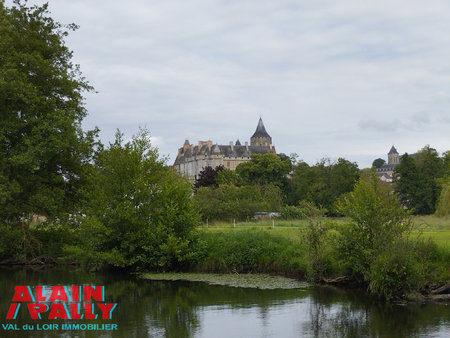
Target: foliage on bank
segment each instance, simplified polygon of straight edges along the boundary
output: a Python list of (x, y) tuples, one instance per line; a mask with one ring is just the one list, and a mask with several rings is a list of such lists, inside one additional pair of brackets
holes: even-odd
[(84, 214), (76, 217), (76, 225), (73, 231), (77, 244), (63, 248), (67, 255), (75, 260), (89, 265), (96, 264), (107, 264), (113, 266), (152, 270), (175, 270), (185, 268), (195, 260), (197, 239), (194, 232), (199, 220), (189, 196), (191, 192), (189, 184), (172, 170), (160, 159), (156, 148), (152, 147), (148, 133), (144, 129), (129, 142), (124, 144), (121, 133), (117, 133), (115, 142), (99, 154), (89, 179), (90, 187), (86, 190), (83, 208)]
[(368, 284), (369, 291), (388, 300), (417, 292), (423, 289), (427, 281), (433, 280), (433, 261), (426, 258), (437, 248), (431, 244), (427, 244), (412, 240), (410, 234), (413, 225), (408, 212), (404, 210), (397, 198), (379, 184), (377, 178), (374, 176), (368, 179), (359, 181), (354, 190), (339, 203), (338, 208), (342, 213), (351, 218), (352, 222), (342, 229), (337, 244), (337, 251), (347, 266), (347, 270), (359, 282)]
[(326, 281), (341, 276), (347, 276), (353, 283), (367, 288), (369, 292), (387, 300), (402, 299), (424, 291), (435, 283), (443, 283), (450, 279), (448, 264), (450, 260), (450, 252), (431, 241), (426, 241), (412, 235), (412, 224), (409, 214), (401, 206), (398, 200), (373, 176), (359, 180), (354, 191), (342, 198), (337, 208), (352, 220), (347, 223), (338, 223), (313, 215), (305, 232), (299, 229), (297, 235), (284, 236), (269, 230), (229, 231), (205, 230), (201, 235), (201, 239), (205, 244), (203, 258), (195, 267), (195, 271), (222, 273), (227, 272), (244, 273), (248, 272), (281, 274), (306, 278), (312, 281)]
[(296, 242), (283, 236), (262, 231), (229, 231), (225, 232), (216, 231), (201, 233), (201, 239), (205, 243), (204, 247), (205, 253), (204, 258), (196, 265), (194, 270), (205, 272), (230, 273), (266, 273), (279, 274), (291, 276), (305, 277), (307, 269), (307, 263), (306, 259), (307, 247), (305, 242)]

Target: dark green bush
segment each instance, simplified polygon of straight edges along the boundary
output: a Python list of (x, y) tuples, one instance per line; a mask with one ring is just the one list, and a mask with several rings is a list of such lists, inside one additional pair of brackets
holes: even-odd
[(303, 219), (306, 217), (304, 212), (305, 211), (300, 208), (296, 206), (292, 206), (286, 205), (287, 206), (283, 206), (280, 210), (280, 218), (284, 220), (292, 220)]
[(24, 237), (19, 225), (0, 224), (0, 230), (1, 234), (0, 239), (0, 260), (9, 258), (24, 259), (23, 245), (22, 242)]
[(207, 187), (200, 187), (194, 197), (193, 200), (203, 219), (229, 221), (234, 219), (239, 220), (246, 220), (252, 218), (257, 211), (279, 211), (282, 201), (281, 192), (279, 188), (271, 185), (260, 186), (254, 185), (246, 185), (238, 187), (234, 185), (221, 185), (217, 188)]
[(29, 260), (38, 256), (50, 256), (54, 258), (60, 257), (63, 252), (63, 246), (69, 244), (73, 244), (74, 237), (72, 237), (68, 227), (60, 224), (56, 225), (51, 225), (47, 223), (35, 224), (21, 223), (23, 224), (6, 224), (0, 225), (1, 236), (0, 237), (0, 260), (5, 259), (15, 259), (21, 261)]
[(291, 206), (287, 205), (282, 207), (280, 210), (280, 215), (281, 219), (290, 220), (299, 219), (303, 219), (311, 217), (316, 217), (325, 214), (326, 210), (325, 209), (316, 207), (312, 202), (304, 201), (300, 201), (297, 206)]

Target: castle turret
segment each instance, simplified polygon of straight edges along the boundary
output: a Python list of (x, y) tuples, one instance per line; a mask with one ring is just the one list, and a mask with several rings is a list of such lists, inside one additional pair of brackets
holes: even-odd
[(399, 154), (394, 146), (392, 146), (388, 154), (388, 164), (393, 164), (395, 165), (400, 163), (400, 159)]
[(260, 118), (255, 132), (252, 136), (250, 140), (250, 144), (253, 146), (263, 146), (270, 147), (272, 144), (272, 139), (270, 135), (267, 132), (265, 128), (263, 123), (262, 118)]

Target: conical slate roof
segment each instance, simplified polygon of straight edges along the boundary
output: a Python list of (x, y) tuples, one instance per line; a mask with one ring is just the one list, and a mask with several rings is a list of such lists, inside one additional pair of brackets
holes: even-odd
[(221, 152), (220, 148), (218, 144), (215, 144), (213, 148), (212, 149), (212, 153), (215, 154), (220, 154)]
[(260, 118), (255, 132), (252, 137), (270, 137), (270, 136), (267, 132), (263, 123), (262, 118)]
[(394, 154), (398, 154), (398, 153), (395, 147), (393, 146), (392, 146), (388, 154), (389, 155)]

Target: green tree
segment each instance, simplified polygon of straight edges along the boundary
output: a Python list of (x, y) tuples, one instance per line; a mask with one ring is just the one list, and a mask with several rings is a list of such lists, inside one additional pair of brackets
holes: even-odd
[(392, 195), (388, 189), (383, 189), (375, 175), (367, 180), (361, 179), (355, 187), (354, 191), (348, 194), (338, 203), (338, 209), (353, 221), (341, 229), (341, 235), (339, 239), (338, 250), (354, 277), (363, 282), (368, 283), (370, 291), (387, 299), (402, 297), (406, 293), (419, 290), (423, 286), (425, 267), (418, 263), (420, 256), (415, 252), (414, 248), (406, 239), (412, 224), (407, 212), (403, 209), (396, 197)]
[(292, 171), (293, 167), (293, 162), (294, 164), (296, 160), (295, 158), (296, 154), (292, 154), (289, 156), (283, 153), (280, 153), (276, 155), (280, 158), (280, 160), (286, 163), (289, 163), (289, 170), (288, 172)]
[(333, 164), (325, 159), (319, 162), (314, 166), (309, 166), (303, 162), (299, 162), (293, 171), (292, 178), (292, 197), (289, 202), (296, 205), (299, 201), (308, 200), (312, 202), (317, 206), (325, 207), (329, 213), (334, 214), (333, 205), (339, 196), (352, 190), (360, 175), (358, 165), (340, 157), (337, 162)]
[(196, 192), (200, 187), (210, 187), (208, 186), (217, 187), (217, 184), (218, 186), (217, 179), (218, 173), (225, 169), (223, 165), (220, 165), (215, 168), (210, 167), (212, 166), (207, 166), (202, 169), (194, 183), (194, 188)]
[(449, 175), (450, 177), (450, 151), (445, 151), (442, 156), (443, 164), (444, 175)]
[(445, 157), (440, 158), (436, 150), (426, 146), (415, 154), (413, 158), (407, 154), (401, 156), (401, 163), (394, 169), (396, 185), (396, 190), (402, 203), (409, 208), (413, 209), (416, 214), (429, 214), (434, 213), (441, 190), (439, 182), (439, 178), (443, 177), (445, 173)]
[(159, 159), (157, 149), (151, 146), (149, 135), (146, 131), (142, 131), (129, 142), (123, 144), (122, 135), (117, 132), (115, 142), (99, 154), (95, 162), (95, 169), (90, 177), (90, 188), (86, 192), (86, 201), (83, 213), (87, 216), (78, 218), (77, 234), (80, 242), (79, 246), (68, 246), (66, 250), (68, 254), (88, 264), (100, 265), (105, 263), (116, 266), (155, 270), (178, 269), (191, 263), (195, 254), (196, 239), (194, 229), (198, 223), (198, 216), (194, 209), (190, 197), (191, 191), (189, 183), (168, 167)]
[(360, 172), (356, 163), (347, 160), (340, 157), (337, 162), (331, 168), (330, 189), (331, 198), (334, 202), (340, 195), (352, 191), (354, 188), (356, 183), (360, 177)]
[(291, 186), (290, 188), (290, 192), (288, 196), (288, 203), (291, 205), (295, 205), (300, 201), (309, 199), (310, 193), (310, 188), (313, 181), (314, 174), (311, 168), (306, 162), (300, 161), (294, 168), (290, 182)]
[(436, 209), (436, 215), (441, 216), (450, 216), (450, 151), (448, 151), (443, 153), (442, 157), (443, 165), (443, 177), (438, 179), (438, 181), (441, 191), (438, 201)]
[(443, 161), (439, 156), (436, 150), (427, 146), (426, 146), (418, 152), (415, 159), (419, 170), (419, 188), (417, 192), (417, 198), (415, 208), (419, 214), (430, 214), (434, 213), (436, 208), (441, 189), (438, 179), (444, 175), (444, 165)]
[(385, 160), (381, 158), (378, 158), (374, 160), (372, 164), (372, 167), (377, 168), (379, 168), (385, 164), (386, 162)]
[(337, 204), (338, 210), (353, 221), (349, 230), (347, 239), (350, 240), (346, 249), (355, 253), (351, 258), (355, 260), (353, 265), (355, 269), (363, 274), (367, 274), (367, 268), (373, 260), (375, 255), (391, 244), (396, 240), (402, 238), (403, 233), (411, 227), (411, 223), (406, 212), (402, 208), (396, 197), (391, 195), (388, 189), (383, 189), (375, 175), (366, 180), (359, 180), (355, 187), (354, 191), (344, 196)]
[(242, 181), (240, 177), (234, 170), (229, 170), (231, 169), (223, 168), (225, 169), (221, 170), (217, 173), (217, 177), (216, 182), (219, 185), (224, 185), (224, 184), (240, 186), (242, 185)]
[(446, 216), (446, 217), (450, 216), (450, 176), (448, 175), (440, 179), (441, 191), (436, 209), (436, 215), (439, 216)]
[(419, 178), (418, 171), (416, 164), (413, 158), (406, 153), (401, 157), (401, 163), (395, 167), (394, 172), (394, 177), (396, 184), (395, 190), (402, 204), (409, 208), (413, 208), (415, 204), (418, 187), (418, 182)]
[(278, 187), (271, 185), (266, 185), (262, 186), (256, 185), (246, 185), (238, 187), (234, 185), (228, 185), (224, 184), (215, 189), (210, 187), (202, 187), (198, 190), (193, 199), (203, 218), (211, 220), (223, 220), (230, 221), (234, 219), (239, 220), (245, 220), (254, 216), (254, 213), (258, 211), (279, 211), (281, 206), (282, 200), (281, 192)]
[(284, 190), (287, 185), (287, 175), (290, 171), (291, 165), (290, 159), (285, 154), (282, 158), (272, 153), (267, 153), (265, 154), (252, 154), (250, 161), (239, 164), (236, 168), (236, 172), (241, 178), (245, 184), (257, 184), (261, 185), (268, 184), (273, 184)]
[(84, 173), (89, 167), (96, 131), (84, 133), (81, 128), (82, 119), (86, 116), (82, 92), (93, 90), (81, 75), (78, 65), (72, 63), (72, 53), (65, 44), (64, 39), (70, 30), (75, 30), (75, 25), (63, 26), (49, 17), (47, 5), (27, 7), (26, 2), (16, 1), (14, 6), (8, 9), (2, 0), (0, 6), (0, 219), (12, 223), (27, 220), (32, 213), (49, 216), (73, 210), (78, 198), (78, 193), (83, 184)]

